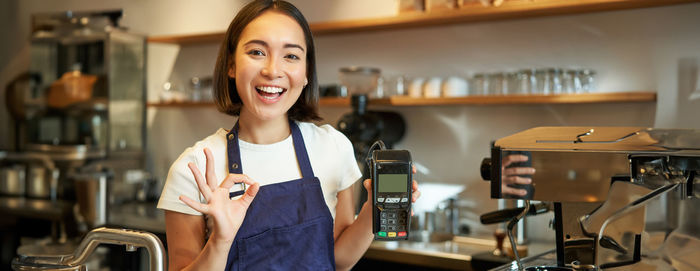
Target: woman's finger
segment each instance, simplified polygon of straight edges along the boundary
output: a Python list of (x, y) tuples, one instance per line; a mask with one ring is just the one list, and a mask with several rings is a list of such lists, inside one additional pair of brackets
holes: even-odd
[(237, 200), (241, 200), (244, 204), (245, 202), (246, 207), (250, 206), (250, 205), (259, 191), (259, 183), (255, 182), (254, 181), (249, 187), (242, 196)]
[(218, 179), (216, 177), (214, 163), (214, 157), (210, 149), (208, 148), (204, 148), (204, 151), (206, 159), (206, 178), (208, 186), (213, 190), (216, 188)]
[(414, 204), (419, 197), (420, 197), (421, 193), (418, 189), (418, 182), (415, 180), (413, 180), (412, 183), (412, 201)]
[(415, 165), (413, 165), (412, 168), (412, 173), (414, 174), (418, 173), (417, 172)]
[(531, 175), (535, 173), (535, 169), (531, 167), (514, 167), (510, 168), (506, 168), (503, 172), (504, 175)]
[(366, 190), (371, 191), (372, 188), (371, 179), (365, 179), (363, 182), (363, 186), (364, 186)]
[(504, 178), (506, 184), (522, 184), (524, 185), (529, 184), (531, 183), (531, 179), (529, 178), (517, 176), (511, 176)]
[(416, 190), (412, 193), (412, 201), (414, 204), (419, 197), (420, 197), (421, 193), (420, 191)]
[(197, 201), (195, 201), (184, 195), (182, 195), (178, 198), (182, 201), (187, 205), (197, 211), (204, 214), (208, 214), (208, 205), (203, 204)]
[(249, 185), (253, 185), (256, 182), (246, 175), (242, 174), (229, 174), (222, 182), (219, 186), (219, 187), (229, 189), (234, 185), (240, 183), (245, 183)]
[(503, 187), (502, 185), (502, 194), (507, 194), (517, 196), (525, 196), (527, 193), (527, 191), (522, 189), (517, 189), (509, 187), (504, 185)]
[(502, 163), (502, 167), (506, 167), (513, 163), (518, 162), (524, 162), (528, 161), (528, 156), (524, 155), (518, 155), (514, 154), (512, 155), (508, 155), (503, 159)]
[(188, 166), (193, 174), (198, 187), (200, 191), (204, 197), (207, 202), (209, 202), (211, 198), (212, 194), (212, 190), (207, 185), (201, 173), (194, 163), (190, 162)]

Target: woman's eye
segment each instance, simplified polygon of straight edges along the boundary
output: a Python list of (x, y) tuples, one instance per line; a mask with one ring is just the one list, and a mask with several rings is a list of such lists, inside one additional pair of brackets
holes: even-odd
[(292, 60), (299, 60), (300, 58), (300, 57), (294, 54), (289, 54), (284, 57)]
[(262, 56), (266, 55), (262, 51), (257, 49), (249, 50), (247, 54), (257, 56)]

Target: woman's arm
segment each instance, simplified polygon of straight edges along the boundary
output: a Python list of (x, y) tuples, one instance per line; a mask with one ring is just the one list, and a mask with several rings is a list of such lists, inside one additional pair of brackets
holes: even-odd
[[(335, 240), (334, 251), (336, 262), (336, 269), (340, 271), (349, 269), (356, 264), (363, 255), (373, 240), (371, 210), (371, 204), (368, 200), (363, 205), (357, 219), (354, 219), (353, 195), (352, 186), (339, 192), (337, 196), (336, 215), (334, 226), (334, 238)], [(369, 179), (364, 182), (368, 183)]]
[(206, 225), (203, 216), (185, 214), (172, 211), (165, 211), (166, 232), (168, 248), (169, 270), (224, 270), (231, 244), (229, 243), (215, 244), (216, 242), (211, 240), (205, 244), (205, 231)]

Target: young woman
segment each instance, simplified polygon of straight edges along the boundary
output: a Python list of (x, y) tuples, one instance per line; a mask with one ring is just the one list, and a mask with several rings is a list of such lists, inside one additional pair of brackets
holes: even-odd
[[(171, 167), (158, 207), (165, 210), (170, 270), (348, 270), (361, 258), (373, 239), (371, 223), (371, 204), (366, 202), (355, 219), (351, 186), (361, 175), (354, 158), (351, 144), (346, 137), (328, 125), (318, 126), (308, 121), (321, 119), (317, 113), (318, 94), (313, 40), (308, 24), (301, 13), (289, 2), (268, 0), (251, 2), (242, 9), (232, 21), (220, 50), (215, 70), (215, 92), (217, 107), (222, 112), (239, 118), (229, 131), (222, 129), (187, 149)], [(413, 200), (417, 199), (419, 194), (415, 180), (413, 186)], [(371, 180), (365, 180), (363, 184), (371, 192)]]

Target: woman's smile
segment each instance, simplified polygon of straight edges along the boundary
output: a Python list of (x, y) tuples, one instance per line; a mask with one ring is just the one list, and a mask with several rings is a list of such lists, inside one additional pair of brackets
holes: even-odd
[(261, 85), (254, 88), (257, 90), (258, 96), (262, 102), (267, 103), (275, 103), (279, 101), (288, 89), (277, 86), (271, 85)]

